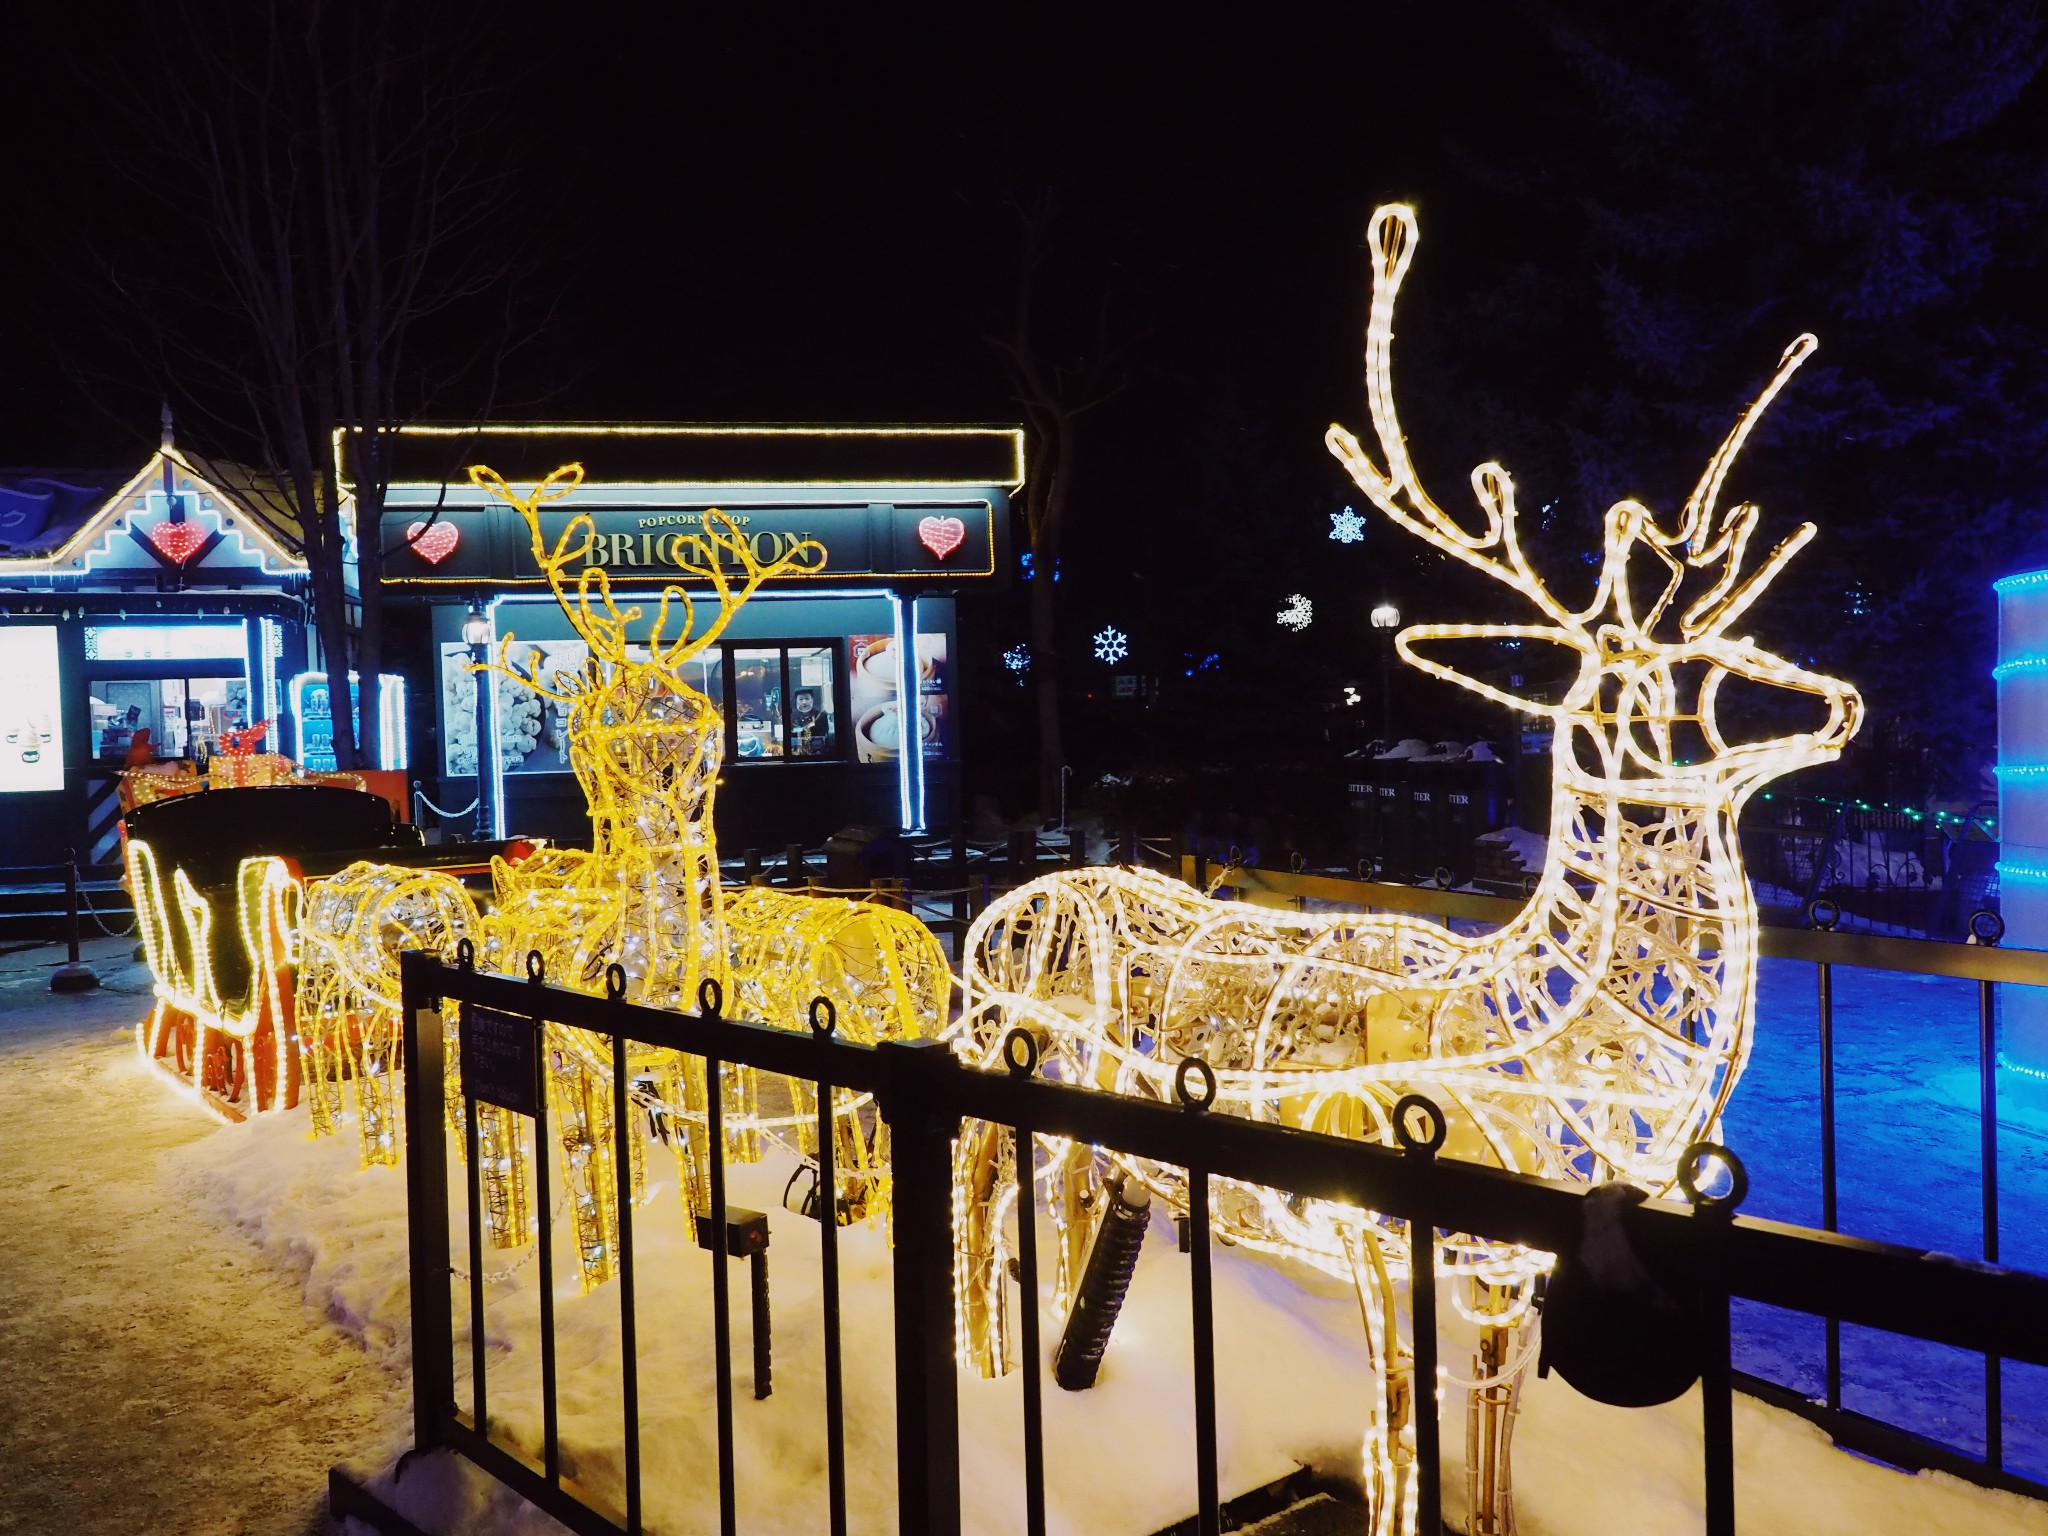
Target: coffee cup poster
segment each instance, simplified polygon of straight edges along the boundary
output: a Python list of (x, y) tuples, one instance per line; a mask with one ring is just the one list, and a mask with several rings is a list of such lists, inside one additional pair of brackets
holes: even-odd
[[(899, 699), (901, 671), (894, 635), (851, 635), (851, 692), (857, 759), (865, 764), (896, 761), (905, 736), (903, 708)], [(917, 691), (916, 724), (926, 759), (944, 758), (948, 750), (947, 636), (923, 632), (916, 636), (914, 677)]]

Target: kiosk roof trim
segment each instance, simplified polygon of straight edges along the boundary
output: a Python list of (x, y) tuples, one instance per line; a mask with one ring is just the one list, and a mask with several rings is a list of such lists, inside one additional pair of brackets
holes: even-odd
[[(528, 424), (419, 424), (399, 428), (393, 435), (391, 485), (438, 485), (465, 481), (470, 465), (486, 464), (514, 484), (539, 480), (566, 462), (582, 462), (587, 484), (988, 486), (1014, 492), (1025, 478), (1023, 429), (1013, 425)], [(336, 432), (335, 449), (342, 481), (353, 487), (356, 474), (351, 436)]]

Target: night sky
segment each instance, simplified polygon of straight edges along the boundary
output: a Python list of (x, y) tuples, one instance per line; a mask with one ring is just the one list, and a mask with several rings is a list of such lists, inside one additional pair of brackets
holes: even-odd
[[(1883, 363), (1883, 329), (1862, 354), (1801, 294), (1775, 292), (1753, 332), (1707, 335), (1684, 360), (1697, 400), (1638, 422), (1593, 421), (1584, 435), (1640, 441), (1636, 462), (1590, 468), (1575, 418), (1602, 409), (1611, 356), (1582, 307), (1525, 323), (1603, 261), (1581, 199), (1619, 199), (1657, 174), (1594, 109), (1601, 84), (1564, 63), (1542, 6), (1389, 4), (1216, 21), (1196, 10), (1126, 18), (1095, 8), (954, 11), (943, 23), (765, 8), (646, 7), (603, 0), (574, 6), (506, 5), (492, 46), (521, 74), (502, 161), (518, 192), (501, 238), (528, 258), (514, 297), (521, 340), (489, 392), (469, 386), (421, 403), (425, 418), (872, 422), (1018, 421), (990, 335), (1008, 328), (1018, 269), (1014, 204), (1053, 191), (1059, 211), (1047, 315), (1078, 337), (1106, 301), (1126, 388), (1087, 423), (1064, 572), (1075, 638), (1108, 621), (1132, 631), (1139, 667), (1171, 676), (1212, 650), (1265, 665), (1292, 644), (1316, 699), (1376, 677), (1365, 610), (1394, 596), (1410, 617), (1475, 618), (1475, 600), (1384, 530), (1355, 551), (1327, 543), (1328, 514), (1356, 498), (1320, 442), (1332, 419), (1362, 429), (1363, 228), (1375, 203), (1397, 197), (1418, 205), (1424, 241), (1404, 298), (1399, 358), (1418, 460), (1449, 502), (1473, 463), (1498, 453), (1519, 476), (1525, 508), (1586, 501), (1586, 518), (1623, 490), (1671, 507), (1790, 336), (1814, 324), (1846, 378)], [(78, 241), (150, 243), (150, 230), (126, 228), (106, 157), (124, 152), (90, 78), (119, 12), (54, 16), (23, 12), (6, 21), (21, 105), (4, 124), (19, 219), (0, 249), (1, 464), (131, 464), (154, 443), (158, 385), (106, 344), (108, 305), (79, 278)], [(1616, 22), (1637, 60), (1703, 59), (1710, 113), (1718, 34), (1737, 55), (1750, 17), (1798, 10), (1720, 0), (1705, 9), (1651, 4)], [(1756, 124), (1759, 155), (1837, 120), (1828, 72), (1793, 63), (1761, 96), (1729, 100), (1731, 122), (1763, 105), (1787, 116)], [(1998, 119), (1985, 153), (2024, 152), (2022, 198), (2043, 199), (2044, 89), (2037, 78)], [(2004, 5), (1888, 0), (1880, 6), (1953, 38)], [(1984, 289), (2004, 316), (2042, 319), (2036, 253)], [(1817, 516), (1829, 537), (1857, 535), (1860, 503), (1802, 505), (1797, 487), (1765, 494), (1781, 516)], [(1275, 632), (1273, 613), (1293, 590), (1311, 594), (1324, 621), (1300, 644)], [(1710, 290), (1719, 273), (1680, 265), (1654, 271), (1653, 301)], [(990, 656), (1022, 636), (1021, 603), (1012, 592), (975, 639)], [(1768, 220), (1741, 225), (1761, 259), (1779, 239)], [(1701, 219), (1755, 219), (1702, 193)], [(1872, 137), (1873, 164), (1924, 153)], [(1966, 298), (1949, 331), (1979, 323)]]
[[(1132, 462), (1149, 456), (1141, 418), (1173, 416), (1225, 381), (1312, 456), (1331, 415), (1356, 416), (1363, 224), (1374, 202), (1391, 195), (1422, 198), (1431, 217), (1432, 265), (1453, 261), (1450, 199), (1428, 196), (1449, 140), (1510, 116), (1488, 95), (1487, 70), (1514, 76), (1510, 42), (1425, 24), (1426, 7), (1374, 7), (1375, 17), (1228, 28), (1092, 20), (1070, 26), (961, 23), (949, 29), (597, 3), (524, 18), (520, 219), (505, 237), (534, 244), (544, 265), (524, 285), (547, 321), (511, 365), (502, 415), (693, 420), (989, 420), (1015, 417), (999, 362), (983, 338), (1006, 325), (1015, 285), (1015, 230), (1005, 202), (1058, 188), (1065, 263), (1078, 287), (1110, 293), (1115, 334), (1133, 344), (1132, 388), (1098, 439)], [(50, 463), (130, 453), (155, 433), (106, 378), (81, 391), (66, 374), (95, 361), (93, 306), (63, 271), (66, 232), (5, 242), (9, 287), (23, 300), (0, 311), (8, 367), (0, 461)], [(11, 118), (29, 208), (55, 182), (73, 196), (93, 175), (94, 143), (66, 156), (52, 128), (90, 130), (97, 114), (59, 70), (29, 72), (38, 110)], [(18, 44), (59, 61), (82, 41), (59, 21), (16, 19)], [(450, 399), (444, 413), (461, 417), (478, 402)]]

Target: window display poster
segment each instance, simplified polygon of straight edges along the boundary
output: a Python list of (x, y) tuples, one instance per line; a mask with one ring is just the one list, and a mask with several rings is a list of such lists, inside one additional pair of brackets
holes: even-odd
[[(903, 736), (902, 717), (898, 697), (899, 670), (893, 635), (850, 635), (849, 640), (852, 669), (851, 703), (854, 717), (857, 760), (866, 763), (893, 762), (899, 757)], [(925, 758), (943, 757), (948, 749), (949, 699), (947, 688), (947, 642), (944, 634), (919, 634), (916, 639), (916, 673), (919, 696), (917, 715)]]
[(950, 742), (947, 636), (942, 633), (919, 633), (916, 637), (924, 757), (928, 760), (943, 759), (949, 754)]
[[(543, 696), (516, 679), (492, 671), (493, 703), (501, 766), (505, 775), (570, 772), (566, 706)], [(442, 707), (444, 770), (448, 776), (473, 776), (476, 771), (476, 689), (479, 676), (472, 671), (471, 647), (460, 643), (441, 644)], [(580, 640), (514, 641), (505, 660), (520, 677), (534, 679), (554, 693), (565, 691), (555, 674), (580, 675), (589, 657), (588, 644)]]
[(64, 765), (56, 626), (51, 625), (0, 626), (0, 678), (6, 681), (0, 692), (0, 793), (56, 791), (64, 787)]

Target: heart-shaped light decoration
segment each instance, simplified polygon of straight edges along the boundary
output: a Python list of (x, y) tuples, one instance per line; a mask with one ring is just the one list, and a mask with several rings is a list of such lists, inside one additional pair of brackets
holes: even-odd
[(939, 560), (943, 561), (965, 541), (967, 529), (961, 518), (954, 516), (926, 516), (917, 524), (917, 534), (920, 542)]
[(175, 564), (182, 565), (192, 558), (209, 536), (207, 531), (194, 522), (172, 522), (165, 519), (149, 529), (146, 536), (156, 549)]
[(437, 521), (433, 523), (415, 522), (407, 528), (407, 539), (414, 551), (430, 565), (437, 565), (459, 545), (459, 531), (452, 522)]

